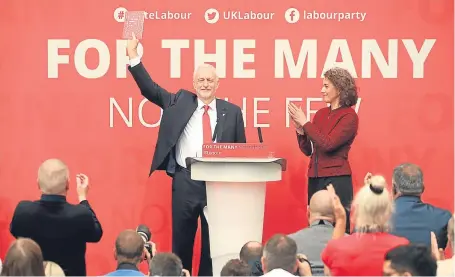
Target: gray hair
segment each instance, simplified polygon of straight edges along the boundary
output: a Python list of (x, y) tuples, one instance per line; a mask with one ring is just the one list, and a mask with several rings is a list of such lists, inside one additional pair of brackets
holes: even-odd
[(67, 184), (69, 180), (69, 171), (67, 165), (62, 161), (58, 159), (48, 159), (42, 163), (38, 170), (38, 176), (37, 180), (40, 188), (44, 194), (58, 194), (62, 193), (66, 191)]
[(419, 166), (411, 163), (405, 163), (396, 167), (393, 172), (393, 185), (397, 192), (401, 193), (403, 195), (411, 195), (420, 196), (424, 190), (423, 173)]
[(181, 276), (183, 268), (182, 262), (178, 256), (172, 253), (161, 252), (163, 253), (158, 253), (150, 260), (149, 266), (150, 276)]
[(193, 79), (194, 81), (197, 77), (200, 70), (205, 68), (209, 69), (214, 72), (215, 76), (216, 79), (220, 78), (219, 77), (217, 73), (216, 69), (213, 65), (203, 63), (205, 64), (201, 64), (196, 67), (193, 74)]

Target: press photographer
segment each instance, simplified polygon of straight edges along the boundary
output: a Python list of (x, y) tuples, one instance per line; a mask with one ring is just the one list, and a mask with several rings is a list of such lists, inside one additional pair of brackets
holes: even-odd
[(147, 258), (149, 260), (153, 257), (156, 252), (156, 248), (154, 243), (151, 241), (152, 235), (150, 229), (145, 225), (140, 224), (136, 229), (136, 232), (140, 235), (144, 242), (144, 246), (147, 251), (149, 256), (145, 258)]
[[(149, 241), (150, 235), (144, 238), (143, 232), (138, 232), (134, 230), (125, 230), (120, 233), (115, 242), (115, 251), (114, 256), (117, 262), (117, 270), (106, 275), (109, 276), (146, 276), (139, 269), (139, 264), (146, 259), (148, 265), (152, 257), (155, 253), (155, 249), (154, 244)], [(150, 246), (150, 251), (146, 248), (146, 244)]]

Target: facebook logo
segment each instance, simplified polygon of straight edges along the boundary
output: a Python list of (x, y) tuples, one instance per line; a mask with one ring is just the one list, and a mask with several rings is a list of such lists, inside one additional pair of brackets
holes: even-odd
[(285, 20), (289, 23), (295, 23), (299, 20), (300, 14), (298, 10), (294, 8), (289, 8), (285, 13)]

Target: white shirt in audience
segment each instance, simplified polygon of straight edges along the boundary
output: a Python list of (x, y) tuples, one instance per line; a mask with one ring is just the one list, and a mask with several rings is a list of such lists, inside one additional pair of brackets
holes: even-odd
[(264, 274), (263, 276), (272, 277), (291, 276), (295, 277), (296, 276), (292, 274), (287, 271), (284, 270), (279, 268), (280, 269), (275, 269)]

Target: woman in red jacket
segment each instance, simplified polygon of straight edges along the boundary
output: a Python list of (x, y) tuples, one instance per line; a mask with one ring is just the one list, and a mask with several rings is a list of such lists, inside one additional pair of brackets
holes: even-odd
[(302, 152), (307, 156), (311, 156), (308, 173), (308, 204), (313, 194), (320, 190), (326, 189), (328, 184), (332, 184), (344, 207), (349, 211), (349, 207), (352, 201), (353, 193), (352, 174), (350, 164), (348, 160), (348, 154), (352, 144), (357, 134), (359, 120), (355, 111), (352, 107), (357, 103), (357, 87), (354, 79), (347, 70), (340, 68), (332, 68), (324, 73), (323, 86), (321, 91), (324, 101), (330, 106), (317, 111), (312, 122), (309, 121), (301, 109), (291, 102), (289, 105), (289, 115), (296, 128), (298, 144)]

